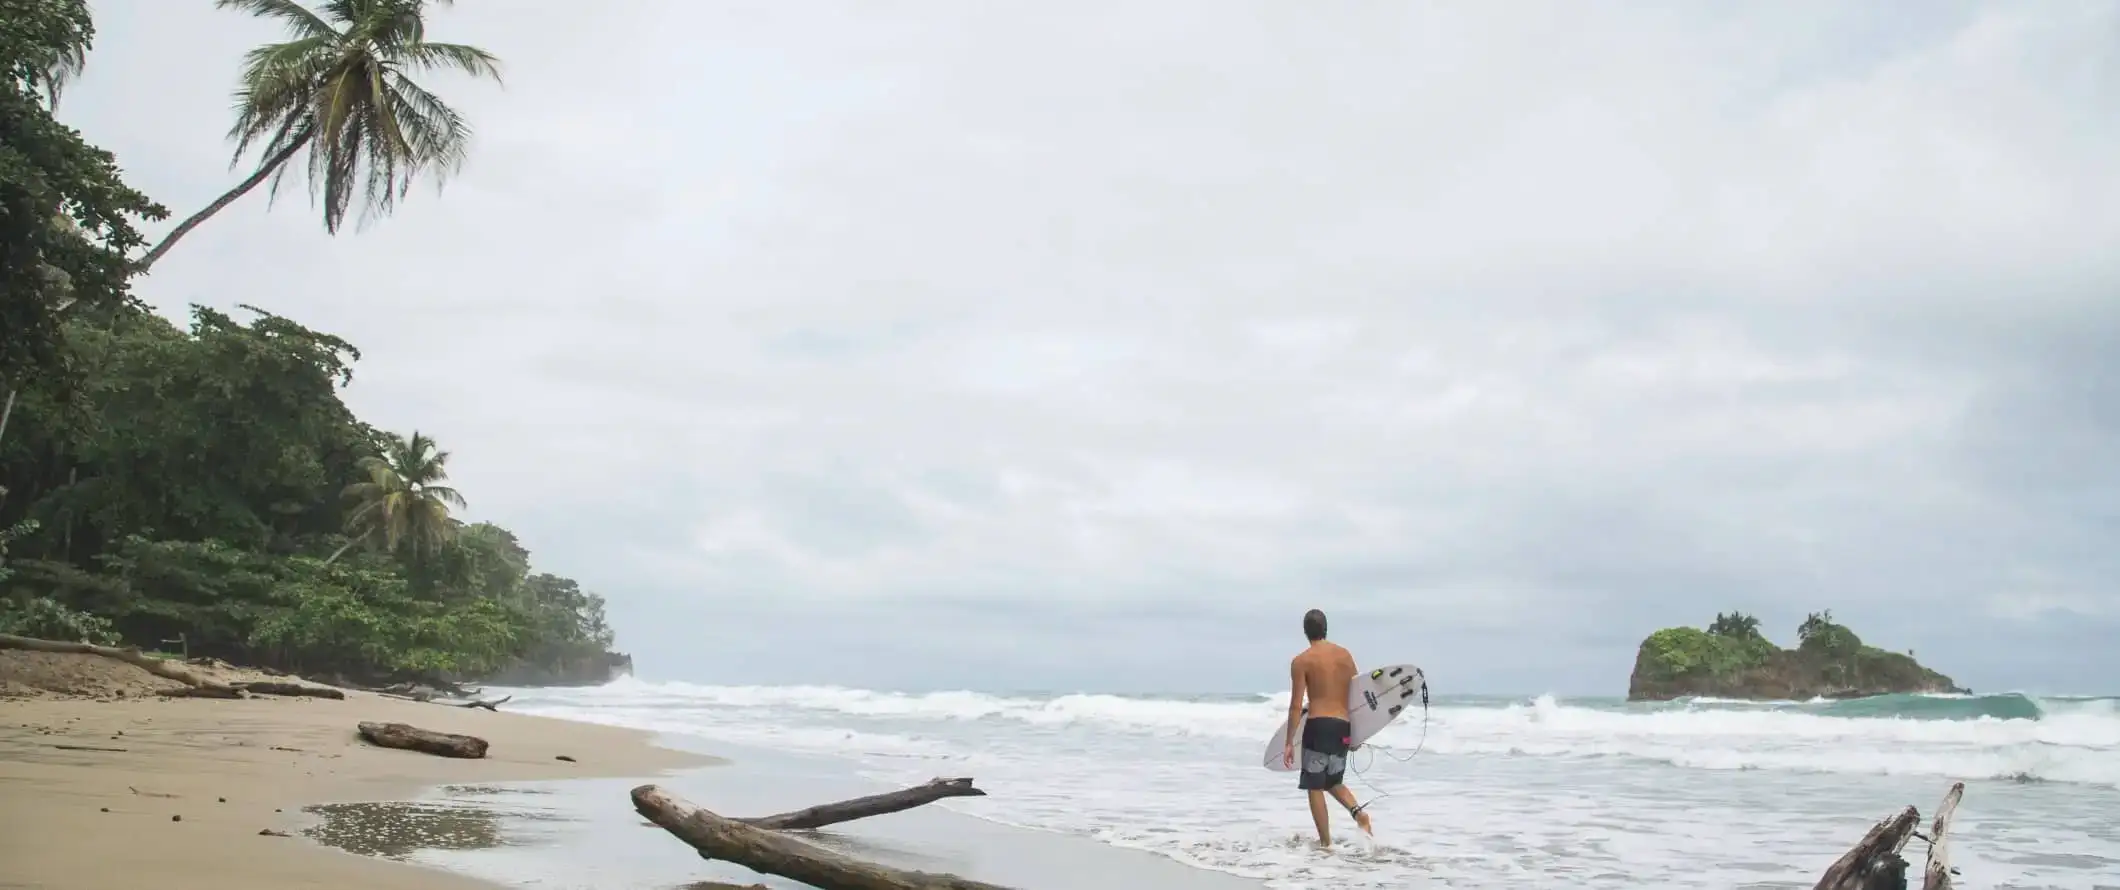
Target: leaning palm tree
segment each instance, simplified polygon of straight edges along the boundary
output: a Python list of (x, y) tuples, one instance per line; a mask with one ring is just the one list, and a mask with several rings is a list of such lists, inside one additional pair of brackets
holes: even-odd
[(500, 82), (498, 58), (475, 46), (427, 41), (424, 18), (428, 5), (447, 6), (454, 0), (323, 0), (315, 12), (295, 0), (216, 0), (217, 7), (282, 20), (293, 38), (247, 52), (236, 93), (238, 116), (228, 135), (236, 144), (230, 167), (237, 166), (256, 145), (263, 159), (249, 177), (176, 227), (134, 265), (136, 272), (145, 272), (191, 230), (269, 179), (275, 195), (293, 157), (306, 149), (311, 197), (322, 194), (324, 227), (335, 235), (358, 197), (363, 217), (389, 213), (420, 173), (432, 171), (439, 182), (463, 166), (471, 133), (463, 117), (409, 75), (448, 68)]
[(416, 431), (408, 437), (390, 435), (381, 454), (364, 457), (356, 464), (365, 479), (347, 486), (342, 494), (354, 504), (345, 521), (346, 533), (352, 538), (325, 560), (331, 563), (356, 544), (380, 543), (386, 551), (397, 552), (401, 546), (410, 546), (416, 555), (424, 555), (453, 536), (458, 524), (451, 516), (451, 508), (462, 509), (467, 503), (456, 490), (445, 485), (449, 452), (437, 449), (435, 441)]

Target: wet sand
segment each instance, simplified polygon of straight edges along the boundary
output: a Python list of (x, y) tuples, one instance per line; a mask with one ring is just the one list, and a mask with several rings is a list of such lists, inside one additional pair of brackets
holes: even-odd
[[(508, 886), (536, 886), (544, 890), (607, 890), (611, 888), (681, 888), (702, 881), (765, 885), (776, 890), (807, 890), (806, 886), (725, 863), (702, 861), (687, 845), (633, 813), (627, 794), (638, 780), (597, 779), (436, 789), (418, 802), (326, 808), (317, 836), (326, 843), (464, 873)], [(858, 858), (904, 868), (952, 874), (1025, 890), (1259, 890), (1264, 884), (1255, 880), (1199, 869), (1153, 853), (1114, 847), (1094, 839), (1007, 826), (953, 810), (956, 805), (1005, 811), (1008, 787), (979, 783), (994, 797), (962, 799), (800, 834), (804, 839)], [(898, 787), (859, 778), (841, 761), (720, 745), (735, 761), (726, 768), (691, 770), (653, 781), (696, 805), (730, 816), (761, 816)], [(667, 737), (670, 744), (695, 744), (697, 739)]]
[[(460, 708), (350, 693), (345, 701), (261, 697), (242, 700), (131, 698), (112, 701), (56, 698), (0, 699), (0, 887), (75, 890), (152, 886), (160, 890), (262, 890), (393, 887), (408, 890), (491, 890), (492, 885), (459, 874), (413, 868), (381, 858), (348, 855), (303, 839), (304, 806), (327, 802), (411, 798), (434, 786), (577, 777), (651, 777), (672, 769), (717, 763), (716, 758), (654, 746), (643, 732), (524, 715)], [(492, 743), (487, 759), (465, 760), (370, 747), (353, 735), (359, 721), (403, 722), (438, 731), (474, 734)]]

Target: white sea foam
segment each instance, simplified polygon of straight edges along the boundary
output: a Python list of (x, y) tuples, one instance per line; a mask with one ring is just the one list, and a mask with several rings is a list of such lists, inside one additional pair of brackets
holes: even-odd
[(1379, 849), (1346, 848), (1327, 857), (1289, 839), (1308, 832), (1308, 819), (1288, 775), (1258, 769), (1259, 750), (1284, 712), (1278, 695), (1165, 698), (1092, 694), (1010, 695), (960, 691), (915, 694), (823, 687), (735, 687), (627, 680), (588, 690), (522, 690), (517, 701), (532, 712), (839, 757), (883, 782), (925, 779), (941, 759), (1006, 793), (947, 805), (995, 821), (1079, 833), (1286, 886), (1397, 887), (1419, 881), (1464, 886), (1533, 886), (1560, 879), (1582, 886), (1729, 886), (1766, 880), (1806, 884), (1871, 821), (1908, 802), (1927, 807), (1948, 780), (2004, 779), (1972, 792), (1962, 820), (2013, 808), (2009, 819), (2051, 824), (1983, 840), (1969, 832), (1958, 858), (1984, 867), (1983, 882), (2084, 888), (2099, 867), (2120, 871), (2120, 844), (2085, 828), (2120, 804), (2120, 710), (2111, 699), (2034, 699), (2005, 696), (1906, 697), (1905, 702), (1725, 702), (1701, 699), (1650, 706), (1556, 700), (1437, 700), (1426, 718), (1403, 718), (1379, 736), (1351, 783), (1366, 800), (1381, 795)]

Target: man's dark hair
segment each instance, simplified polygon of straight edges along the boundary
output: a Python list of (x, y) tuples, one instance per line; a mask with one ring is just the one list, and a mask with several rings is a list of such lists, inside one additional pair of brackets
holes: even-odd
[(1325, 614), (1319, 609), (1311, 609), (1303, 616), (1303, 629), (1307, 639), (1314, 642), (1325, 639), (1327, 634), (1327, 622)]

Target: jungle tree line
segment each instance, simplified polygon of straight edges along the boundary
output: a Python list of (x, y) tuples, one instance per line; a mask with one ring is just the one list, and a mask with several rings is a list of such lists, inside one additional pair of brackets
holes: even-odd
[(553, 669), (602, 660), (612, 641), (600, 598), (568, 579), (532, 571), (527, 550), (505, 528), (456, 519), (466, 500), (447, 484), (448, 453), (425, 435), (382, 432), (356, 419), (339, 397), (360, 354), (351, 344), (260, 308), (243, 307), (244, 318), (197, 306), (184, 327), (146, 310), (128, 287), (188, 231), (264, 182), (277, 186), (299, 159), (332, 233), (350, 210), (386, 214), (418, 175), (445, 175), (463, 162), (469, 128), (411, 75), (446, 68), (497, 79), (495, 58), (472, 46), (427, 42), (424, 13), (444, 0), (322, 0), (313, 10), (291, 0), (217, 0), (218, 7), (278, 19), (290, 39), (251, 51), (241, 62), (233, 139), (238, 162), (257, 148), (257, 164), (226, 194), (164, 235), (151, 250), (141, 228), (169, 214), (121, 178), (117, 161), (54, 116), (65, 86), (87, 66), (95, 28), (84, 0), (0, 0), (0, 354), (0, 631), (168, 648), (300, 670), (371, 679), (477, 675), (524, 662)]

